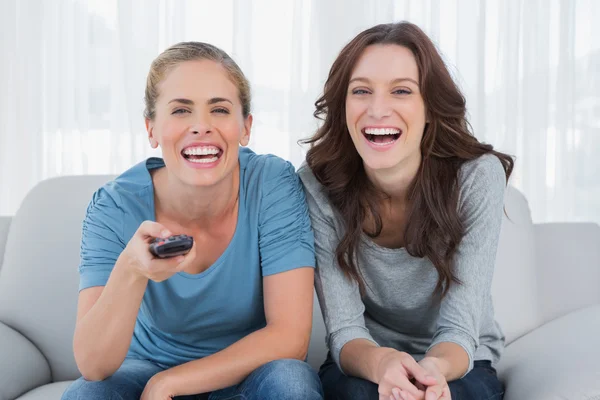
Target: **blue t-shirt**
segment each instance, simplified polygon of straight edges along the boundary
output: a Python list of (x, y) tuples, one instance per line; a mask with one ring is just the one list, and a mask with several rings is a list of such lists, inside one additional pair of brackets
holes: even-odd
[[(240, 194), (237, 226), (230, 244), (213, 265), (199, 274), (179, 273), (160, 283), (149, 281), (137, 318), (128, 357), (151, 360), (166, 368), (204, 357), (219, 351), (266, 325), (263, 300), (262, 277), (302, 267), (315, 265), (313, 236), (302, 186), (290, 163), (271, 155), (258, 155), (246, 148), (240, 148)], [(161, 158), (151, 158), (132, 168), (98, 190), (89, 205), (83, 226), (80, 267), (80, 290), (95, 286), (105, 286), (119, 255), (144, 220), (155, 221), (154, 188), (149, 170), (165, 167)]]

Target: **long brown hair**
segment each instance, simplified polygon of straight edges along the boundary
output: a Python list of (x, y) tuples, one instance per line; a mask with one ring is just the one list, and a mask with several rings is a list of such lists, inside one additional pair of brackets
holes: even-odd
[(320, 183), (324, 186), (331, 202), (342, 216), (346, 230), (336, 250), (338, 264), (347, 277), (356, 280), (364, 292), (364, 283), (357, 264), (356, 254), (364, 220), (370, 217), (375, 221), (375, 230), (367, 234), (375, 238), (383, 231), (379, 200), (382, 194), (367, 177), (360, 157), (349, 135), (345, 117), (345, 103), (349, 80), (355, 64), (367, 46), (378, 44), (392, 44), (409, 48), (415, 57), (419, 73), (419, 84), (428, 118), (421, 144), (422, 161), (416, 176), (408, 190), (407, 223), (403, 233), (406, 250), (412, 257), (427, 257), (438, 271), (438, 281), (434, 292), (442, 297), (446, 294), (451, 283), (460, 283), (451, 268), (451, 261), (464, 234), (464, 228), (458, 213), (458, 172), (464, 163), (488, 153), (495, 155), (501, 161), (508, 180), (515, 164), (510, 156), (493, 150), (492, 145), (480, 143), (473, 135), (467, 119), (465, 98), (451, 76), (435, 46), (424, 32), (414, 24), (403, 22), (391, 24), (382, 24), (363, 31), (344, 47), (332, 66), (321, 97), (316, 102), (314, 116), (324, 122), (313, 137), (304, 142), (312, 144), (307, 154), (307, 163)]

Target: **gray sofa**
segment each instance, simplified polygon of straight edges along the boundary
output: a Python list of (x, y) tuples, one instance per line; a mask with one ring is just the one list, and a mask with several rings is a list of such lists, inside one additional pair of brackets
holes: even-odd
[[(497, 317), (506, 334), (508, 346), (498, 368), (501, 378), (507, 386), (505, 400), (600, 399), (600, 245), (600, 226), (589, 223), (532, 224), (526, 199), (517, 191), (511, 188), (507, 193), (506, 212), (509, 218), (504, 221), (492, 291)], [(44, 181), (31, 190), (14, 217), (0, 217), (0, 400), (58, 399), (70, 381), (79, 376), (72, 352), (72, 338), (75, 320), (78, 280), (77, 271), (81, 225), (87, 204), (95, 190), (112, 177), (108, 176), (60, 177)], [(308, 360), (316, 369), (325, 357), (324, 330), (321, 314), (316, 303), (313, 332)]]

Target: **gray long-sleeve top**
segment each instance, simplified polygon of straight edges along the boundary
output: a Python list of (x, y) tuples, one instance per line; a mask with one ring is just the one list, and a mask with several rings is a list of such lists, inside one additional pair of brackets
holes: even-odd
[(432, 295), (438, 279), (437, 271), (429, 259), (412, 257), (404, 248), (392, 249), (381, 247), (364, 234), (360, 240), (358, 256), (359, 267), (366, 284), (366, 293), (361, 297), (357, 283), (345, 278), (336, 261), (335, 251), (345, 229), (339, 212), (333, 209), (323, 188), (305, 163), (298, 171), (304, 185), (315, 235), (315, 247), (317, 262), (315, 284), (327, 331), (326, 340), (333, 358), (340, 368), (340, 353), (345, 343), (358, 338), (368, 339), (380, 346), (390, 347), (410, 354), (419, 361), (431, 347), (442, 342), (451, 342), (459, 345), (469, 354), (469, 372), (475, 360), (489, 360), (494, 364), (498, 361), (504, 346), (504, 336), (494, 317), (491, 295), (491, 285), (502, 218), (506, 180), (504, 170), (498, 158), (492, 155), (485, 155), (463, 165), (459, 173), (460, 190), (458, 208), (466, 232), (453, 259), (453, 272), (463, 284), (453, 284), (441, 302), (434, 299)]

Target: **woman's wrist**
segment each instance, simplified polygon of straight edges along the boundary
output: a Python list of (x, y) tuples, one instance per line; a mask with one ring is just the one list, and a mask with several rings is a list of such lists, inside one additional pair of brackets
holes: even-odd
[(442, 357), (432, 356), (426, 356), (418, 363), (426, 369), (430, 369), (427, 367), (432, 366), (436, 370), (448, 380), (449, 375), (451, 368), (450, 362)]
[(176, 387), (176, 377), (174, 373), (169, 369), (158, 373), (151, 378), (147, 384), (147, 386), (157, 393), (168, 394), (171, 398), (182, 394), (177, 392)]
[(132, 285), (144, 285), (148, 282), (148, 278), (137, 272), (135, 262), (124, 250), (118, 258), (114, 268), (112, 272), (119, 277), (118, 281)]
[(392, 348), (384, 347), (381, 347), (374, 349), (374, 359), (376, 360), (374, 372), (373, 376), (374, 378), (373, 383), (379, 384), (386, 370), (386, 365), (388, 358), (393, 356), (394, 354), (398, 353), (398, 350)]
[(469, 356), (465, 349), (456, 343), (448, 342), (441, 342), (432, 347), (427, 353), (424, 358), (425, 362), (430, 362), (435, 363), (436, 366), (448, 381), (452, 381), (461, 377), (467, 372), (469, 364)]

